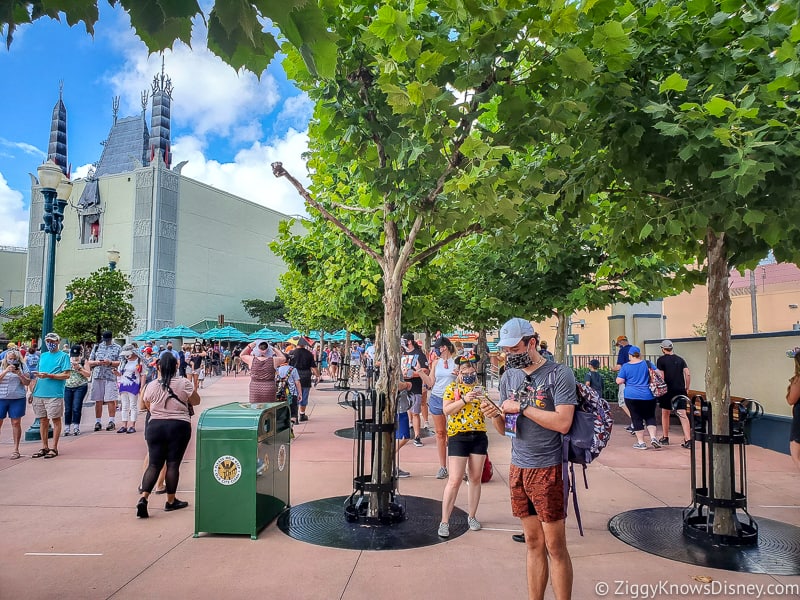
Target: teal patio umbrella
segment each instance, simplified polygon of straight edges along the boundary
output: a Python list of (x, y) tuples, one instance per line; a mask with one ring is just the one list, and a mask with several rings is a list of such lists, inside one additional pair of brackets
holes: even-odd
[[(211, 338), (222, 341), (248, 341), (248, 336), (239, 330), (232, 326), (229, 325), (218, 329), (213, 336), (209, 336), (207, 339)], [(205, 334), (208, 335), (209, 331)]]
[(154, 336), (157, 332), (154, 330), (148, 330), (131, 339), (138, 341), (147, 341), (154, 338)]
[(255, 341), (259, 339), (263, 339), (271, 342), (273, 341), (277, 341), (283, 338), (284, 334), (265, 327), (249, 335), (248, 338), (251, 341)]
[(165, 337), (180, 338), (197, 338), (201, 337), (198, 332), (190, 328), (183, 325), (182, 325), (171, 328), (164, 332)]

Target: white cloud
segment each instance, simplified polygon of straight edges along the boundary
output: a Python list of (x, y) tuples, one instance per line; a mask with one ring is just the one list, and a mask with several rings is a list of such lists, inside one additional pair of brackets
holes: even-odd
[(182, 174), (212, 186), (289, 215), (307, 215), (303, 200), (295, 190), (284, 178), (278, 179), (272, 175), (271, 162), (282, 162), (285, 168), (307, 186), (309, 182), (306, 164), (302, 157), (308, 146), (308, 134), (290, 129), (283, 138), (272, 140), (268, 143), (256, 141), (250, 147), (237, 152), (233, 163), (224, 163), (206, 159), (204, 142), (196, 136), (185, 136), (175, 140), (173, 147), (173, 165), (187, 159), (188, 163), (182, 170)]
[(300, 129), (305, 129), (312, 116), (314, 105), (305, 92), (298, 95), (287, 98), (284, 103), (281, 111), (276, 120), (277, 122), (289, 127), (294, 127)]
[[(182, 126), (201, 136), (208, 134), (230, 137), (234, 142), (249, 143), (259, 139), (262, 133), (260, 119), (274, 109), (280, 99), (275, 79), (268, 73), (263, 74), (260, 80), (250, 72), (237, 72), (208, 50), (205, 43), (205, 30), (202, 25), (195, 24), (192, 48), (177, 42), (173, 49), (164, 51), (165, 72), (173, 83), (172, 105)], [(109, 76), (109, 82), (115, 94), (121, 96), (121, 117), (141, 113), (141, 93), (145, 90), (152, 91), (153, 77), (161, 72), (161, 55), (148, 55), (145, 45), (121, 21), (119, 29), (112, 38), (112, 43), (125, 57), (125, 62), (120, 71)]]
[(0, 146), (21, 150), (26, 154), (40, 157), (41, 158), (46, 158), (47, 153), (40, 149), (26, 142), (16, 142), (8, 140), (4, 138), (0, 138)]
[(27, 247), (29, 223), (29, 212), (23, 202), (23, 194), (10, 188), (4, 176), (0, 173), (0, 224), (0, 245)]

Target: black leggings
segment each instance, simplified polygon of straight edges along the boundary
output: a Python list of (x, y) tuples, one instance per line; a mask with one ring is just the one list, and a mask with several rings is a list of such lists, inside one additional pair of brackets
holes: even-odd
[(633, 399), (625, 398), (625, 403), (631, 414), (632, 425), (635, 432), (644, 430), (645, 426), (656, 426), (655, 413), (657, 402), (655, 399)]
[(173, 419), (151, 419), (147, 425), (146, 435), (149, 455), (149, 464), (143, 476), (141, 489), (149, 493), (153, 490), (159, 474), (165, 463), (167, 467), (165, 479), (166, 490), (167, 494), (175, 494), (178, 485), (180, 464), (191, 438), (191, 424), (185, 421)]

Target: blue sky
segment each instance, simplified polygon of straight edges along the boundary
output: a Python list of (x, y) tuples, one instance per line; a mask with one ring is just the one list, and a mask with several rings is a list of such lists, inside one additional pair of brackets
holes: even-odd
[[(4, 83), (0, 106), (0, 245), (27, 246), (30, 177), (46, 156), (52, 110), (58, 98), (59, 82), (63, 80), (68, 129), (68, 156), (74, 178), (86, 175), (90, 164), (98, 160), (112, 123), (112, 97), (121, 96), (119, 117), (141, 114), (141, 91), (149, 90), (153, 77), (161, 70), (161, 55), (148, 56), (145, 45), (133, 34), (125, 11), (100, 3), (101, 17), (91, 38), (82, 24), (72, 27), (46, 18), (17, 30), (10, 50), (0, 49), (0, 75)], [(304, 214), (303, 205), (295, 191), (283, 180), (277, 180), (271, 175), (270, 162), (280, 160), (294, 174), (305, 177), (305, 167), (300, 155), (307, 149), (306, 130), (313, 106), (288, 80), (275, 60), (259, 80), (252, 73), (237, 73), (205, 49), (205, 32), (201, 22), (193, 31), (193, 50), (181, 44), (164, 54), (166, 71), (174, 86), (171, 114), (173, 164), (188, 160), (182, 174), (288, 214)]]

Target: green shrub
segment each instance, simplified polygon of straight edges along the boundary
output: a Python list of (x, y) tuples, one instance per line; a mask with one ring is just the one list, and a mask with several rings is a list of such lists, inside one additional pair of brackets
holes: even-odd
[[(615, 381), (617, 373), (609, 369), (598, 369), (603, 382), (603, 397), (610, 402), (613, 401), (617, 401), (618, 386)], [(585, 383), (586, 379), (585, 378), (589, 368), (577, 368), (573, 369), (577, 383)]]

